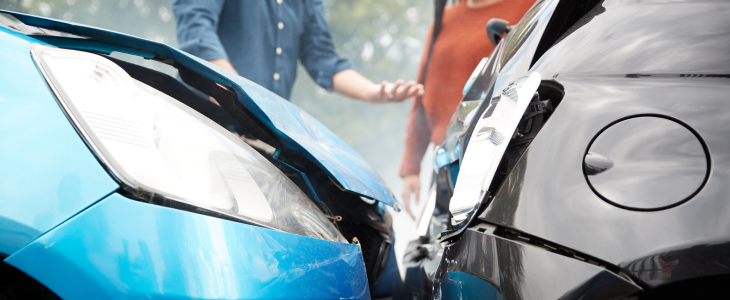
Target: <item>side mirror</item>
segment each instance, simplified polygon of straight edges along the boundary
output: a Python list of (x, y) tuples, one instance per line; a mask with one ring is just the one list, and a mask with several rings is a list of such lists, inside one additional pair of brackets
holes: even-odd
[(509, 32), (510, 28), (508, 27), (509, 23), (505, 20), (497, 18), (492, 18), (487, 22), (486, 27), (487, 35), (492, 44), (496, 46), (499, 42), (504, 34)]

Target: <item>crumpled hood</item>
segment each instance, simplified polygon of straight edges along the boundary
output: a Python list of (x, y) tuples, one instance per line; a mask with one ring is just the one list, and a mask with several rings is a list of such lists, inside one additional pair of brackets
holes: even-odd
[(318, 165), (335, 179), (341, 187), (352, 192), (380, 201), (384, 204), (398, 207), (398, 202), (383, 180), (365, 160), (326, 127), (307, 113), (283, 98), (244, 78), (230, 73), (205, 61), (165, 44), (160, 43), (125, 34), (94, 27), (13, 12), (0, 10), (0, 12), (10, 14), (27, 25), (34, 26), (90, 38), (94, 40), (127, 48), (131, 54), (162, 60), (171, 59), (183, 66), (223, 85), (227, 85), (235, 90), (242, 104), (276, 135), (284, 148), (301, 155)]

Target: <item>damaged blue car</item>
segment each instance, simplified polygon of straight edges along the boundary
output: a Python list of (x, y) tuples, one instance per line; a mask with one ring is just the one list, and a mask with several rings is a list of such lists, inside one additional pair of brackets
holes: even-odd
[[(111, 31), (2, 10), (14, 22), (0, 26), (0, 260), (0, 299), (204, 298), (209, 299), (365, 299), (397, 294), (390, 280), (380, 280), (384, 273), (396, 272), (393, 245), (392, 219), (384, 206), (399, 207), (396, 199), (379, 176), (358, 154), (315, 119), (291, 103), (253, 83), (167, 45)], [(137, 57), (176, 69), (177, 78), (139, 64), (124, 57)]]

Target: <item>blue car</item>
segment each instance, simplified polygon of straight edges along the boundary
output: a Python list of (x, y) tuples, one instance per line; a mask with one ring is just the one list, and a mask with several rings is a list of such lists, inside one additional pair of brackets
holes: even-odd
[[(253, 83), (167, 45), (111, 31), (2, 10), (13, 23), (0, 26), (0, 260), (0, 299), (204, 298), (209, 299), (367, 299), (371, 297), (397, 297), (400, 280), (393, 255), (392, 219), (384, 206), (399, 207), (394, 195), (364, 159), (315, 119), (287, 101)], [(175, 70), (175, 77), (133, 62), (140, 57)]]

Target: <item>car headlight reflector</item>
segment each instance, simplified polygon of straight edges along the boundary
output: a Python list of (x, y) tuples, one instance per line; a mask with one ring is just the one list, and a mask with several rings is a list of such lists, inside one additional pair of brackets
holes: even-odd
[(176, 100), (132, 78), (119, 66), (107, 59), (95, 54), (34, 44), (31, 51), (35, 60), (65, 111), (81, 135), (113, 175), (120, 181), (127, 191), (144, 200), (162, 199), (188, 205), (248, 223), (306, 236), (341, 242), (347, 241), (302, 191), (273, 165), (252, 148), (217, 124)]

